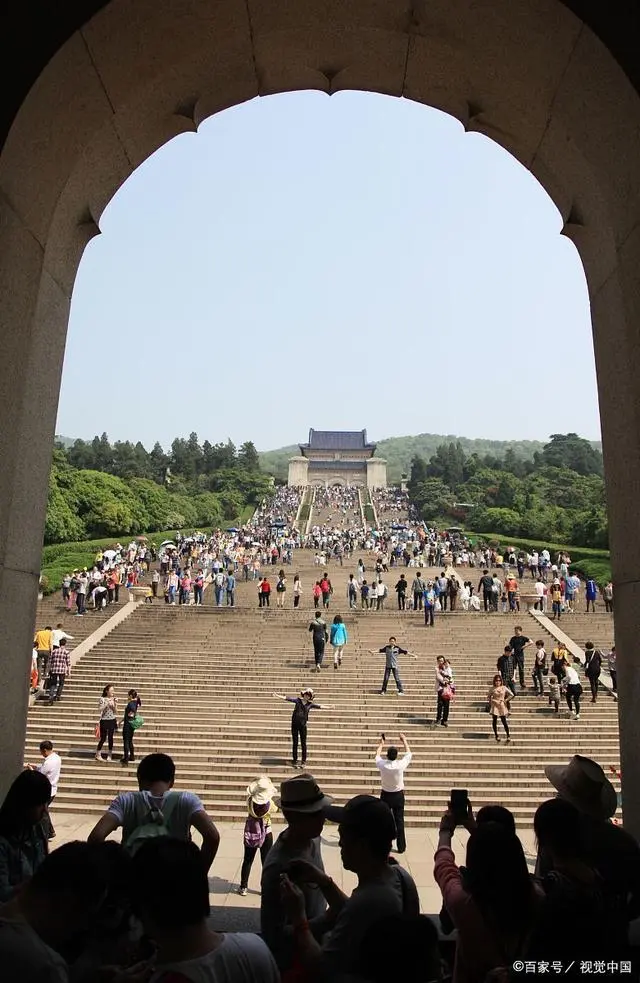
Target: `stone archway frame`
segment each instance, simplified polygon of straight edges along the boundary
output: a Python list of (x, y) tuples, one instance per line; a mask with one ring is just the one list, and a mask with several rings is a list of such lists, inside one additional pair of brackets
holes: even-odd
[[(635, 707), (640, 700), (640, 673), (633, 672), (640, 617), (637, 565), (640, 543), (635, 519), (640, 488), (640, 336), (640, 99), (623, 72), (593, 32), (556, 0), (497, 0), (477, 5), (448, 0), (306, 0), (305, 4), (282, 0), (198, 0), (113, 0), (56, 52), (20, 108), (0, 156), (0, 387), (4, 408), (0, 442), (0, 607), (5, 636), (4, 686), (0, 696), (5, 738), (0, 749), (0, 775), (5, 783), (21, 762), (27, 694), (26, 688), (49, 467), (71, 291), (82, 251), (98, 229), (103, 208), (136, 166), (174, 135), (192, 132), (211, 114), (256, 96), (309, 88), (331, 93), (354, 88), (410, 98), (450, 113), (469, 131), (480, 132), (500, 143), (537, 177), (557, 204), (564, 222), (563, 233), (578, 246), (589, 284), (602, 423), (616, 598), (616, 634), (622, 655), (619, 671), (626, 823), (640, 836), (640, 758), (636, 757)], [(527, 348), (534, 340), (522, 339), (522, 359)]]

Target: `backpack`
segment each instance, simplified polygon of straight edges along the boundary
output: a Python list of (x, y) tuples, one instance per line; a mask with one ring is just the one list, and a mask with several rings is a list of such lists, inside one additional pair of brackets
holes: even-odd
[(124, 845), (128, 853), (133, 856), (147, 840), (172, 835), (168, 825), (180, 799), (180, 793), (171, 791), (166, 795), (160, 808), (150, 803), (143, 792), (141, 799), (136, 802), (136, 814), (137, 822), (135, 827), (128, 837)]

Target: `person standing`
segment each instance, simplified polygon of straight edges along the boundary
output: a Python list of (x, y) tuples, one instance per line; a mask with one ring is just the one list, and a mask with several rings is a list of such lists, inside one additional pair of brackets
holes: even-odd
[(493, 578), (489, 573), (489, 569), (484, 569), (478, 585), (477, 591), (479, 594), (482, 589), (484, 612), (493, 611)]
[(614, 590), (612, 581), (610, 579), (605, 586), (603, 590), (603, 598), (605, 606), (605, 613), (613, 613), (613, 594)]
[[(152, 574), (151, 584), (153, 597), (156, 598), (158, 595), (158, 586), (160, 582), (160, 573), (156, 568)], [(108, 587), (110, 602), (113, 600), (114, 595), (115, 581), (111, 574), (109, 581), (110, 586)], [(197, 596), (196, 597), (196, 603), (198, 603)]]
[(541, 639), (536, 642), (536, 649), (534, 665), (532, 676), (536, 695), (544, 696), (544, 676), (548, 674), (547, 655), (544, 647), (544, 643)]
[(386, 738), (383, 733), (375, 757), (375, 764), (380, 772), (381, 782), (380, 798), (387, 804), (393, 813), (396, 829), (396, 844), (398, 853), (404, 853), (406, 849), (406, 842), (404, 822), (405, 797), (404, 786), (404, 773), (413, 758), (404, 733), (399, 736), (404, 751), (400, 758), (398, 748), (392, 745), (387, 748), (386, 757), (382, 756)]
[(305, 767), (307, 760), (307, 730), (309, 714), (312, 709), (327, 710), (335, 709), (332, 705), (323, 705), (314, 703), (314, 691), (310, 687), (301, 691), (299, 697), (291, 697), (274, 692), (273, 697), (289, 702), (294, 704), (291, 723), (292, 745), (292, 767), (298, 768), (298, 744), (300, 744), (301, 754), (301, 768)]
[(503, 654), (497, 659), (497, 668), (505, 685), (508, 686), (515, 697), (515, 684), (514, 680), (515, 668), (515, 664), (511, 647), (508, 645), (504, 647)]
[(453, 676), (453, 670), (448, 660), (442, 656), (438, 656), (437, 661), (435, 675), (437, 703), (435, 725), (439, 724), (444, 727), (448, 727), (448, 722), (450, 711), (450, 705), (455, 693), (455, 686)]
[(412, 593), (413, 591), (414, 610), (422, 610), (423, 594), (425, 590), (425, 583), (422, 578), (422, 572), (418, 571), (412, 583), (411, 587)]
[(60, 755), (55, 750), (53, 744), (49, 739), (40, 743), (39, 748), (43, 761), (37, 766), (26, 766), (31, 770), (36, 770), (47, 777), (51, 786), (51, 796), (42, 821), (43, 829), (49, 840), (54, 838), (56, 834), (50, 816), (50, 809), (57, 794), (60, 779), (62, 763)]
[(53, 649), (49, 665), (48, 683), (49, 691), (49, 702), (59, 701), (62, 696), (65, 680), (71, 673), (71, 664), (70, 653), (66, 646), (67, 641), (66, 637), (61, 637), (57, 646)]
[(586, 611), (588, 614), (591, 606), (592, 613), (595, 613), (595, 602), (597, 598), (597, 586), (596, 581), (592, 578), (587, 578), (585, 587), (586, 605)]
[(238, 894), (242, 896), (247, 896), (249, 876), (256, 854), (260, 850), (262, 868), (273, 844), (271, 817), (277, 811), (277, 807), (273, 800), (278, 791), (266, 774), (257, 779), (247, 787), (247, 810), (248, 814), (245, 824), (243, 834), (244, 855), (241, 870)]
[(123, 725), (122, 729), (123, 743), (123, 756), (120, 762), (124, 765), (135, 761), (135, 751), (133, 741), (135, 730), (134, 721), (142, 704), (142, 702), (135, 689), (128, 690), (128, 701), (123, 716)]
[(299, 574), (295, 574), (293, 584), (293, 604), (294, 608), (298, 608), (300, 603), (302, 592), (302, 587), (300, 579)]
[(428, 580), (424, 593), (424, 618), (425, 626), (434, 626), (434, 615), (437, 598), (436, 591), (432, 582)]
[(565, 676), (566, 667), (568, 663), (568, 653), (564, 642), (559, 642), (556, 648), (552, 650), (551, 672), (556, 676), (557, 681), (561, 684)]
[(616, 647), (614, 644), (608, 656), (608, 669), (612, 682), (612, 689), (614, 694), (617, 694), (617, 662)]
[(565, 677), (564, 681), (566, 702), (570, 712), (574, 714), (577, 721), (580, 717), (580, 698), (582, 694), (582, 686), (580, 682), (579, 676), (574, 666), (568, 663), (565, 668)]
[(517, 625), (514, 630), (514, 634), (509, 641), (510, 646), (513, 654), (515, 664), (518, 672), (520, 688), (525, 689), (525, 678), (524, 649), (533, 644), (532, 640), (522, 633), (522, 627)]
[(562, 588), (559, 579), (556, 578), (551, 586), (552, 614), (552, 620), (560, 620), (562, 608)]
[[(203, 606), (204, 578), (204, 571), (199, 568), (193, 580), (194, 602), (195, 606)], [(153, 596), (157, 596), (157, 588)], [(154, 582), (152, 580), (152, 590), (154, 586)], [(154, 570), (154, 576), (158, 572)]]
[[(408, 651), (398, 646), (395, 636), (391, 636), (387, 645), (382, 647), (378, 651), (370, 650), (370, 654), (385, 654), (385, 668), (382, 686), (379, 692), (381, 696), (386, 694), (389, 677), (392, 673), (396, 683), (398, 696), (404, 695), (403, 685), (398, 670), (398, 655), (409, 655)], [(412, 658), (417, 658), (412, 655)]]
[[(325, 796), (310, 774), (301, 774), (282, 782), (278, 801), (286, 826), (276, 841), (263, 866), (261, 881), (261, 900), (260, 923), (262, 936), (272, 952), (285, 979), (288, 970), (296, 970), (294, 963), (298, 941), (284, 905), (282, 893), (282, 875), (292, 872), (301, 861), (324, 871), (321, 849), (321, 834), (324, 826), (326, 809), (332, 802), (331, 796)], [(321, 930), (327, 905), (323, 894), (317, 885), (308, 882), (301, 885), (305, 898), (306, 917), (312, 930)]]
[(262, 607), (270, 607), (270, 600), (271, 586), (267, 576), (265, 576), (261, 583), (260, 589), (262, 600)]
[(353, 574), (349, 574), (349, 578), (347, 586), (347, 596), (350, 609), (353, 609), (357, 607), (358, 584)]
[(233, 608), (235, 605), (235, 600), (236, 578), (232, 568), (230, 567), (227, 572), (225, 580), (226, 605)]
[(497, 731), (497, 721), (499, 717), (506, 735), (506, 743), (510, 744), (510, 732), (507, 720), (509, 703), (513, 696), (512, 691), (504, 684), (500, 674), (496, 674), (493, 679), (492, 687), (490, 688), (488, 696), (489, 708), (492, 718), (492, 726), (496, 742), (500, 743), (500, 738)]
[(37, 653), (38, 683), (38, 688), (43, 689), (45, 680), (47, 678), (53, 646), (53, 634), (51, 626), (46, 626), (45, 628), (36, 631), (34, 639), (34, 649)]
[(327, 573), (325, 572), (320, 582), (320, 585), (322, 597), (322, 604), (324, 609), (328, 611), (331, 596), (333, 589)]
[(326, 643), (329, 639), (326, 623), (322, 617), (320, 611), (316, 609), (314, 617), (308, 628), (309, 632), (312, 633), (312, 639), (314, 651), (315, 672), (320, 672), (324, 656)]
[(276, 606), (279, 608), (285, 606), (286, 586), (286, 579), (284, 569), (279, 571), (278, 579), (276, 585)]
[(591, 692), (592, 702), (596, 703), (598, 692), (598, 682), (601, 672), (603, 657), (601, 651), (595, 648), (593, 642), (587, 641), (585, 644), (585, 674), (589, 681)]
[(113, 685), (107, 684), (104, 688), (99, 703), (99, 740), (95, 755), (96, 760), (100, 761), (104, 761), (101, 752), (106, 739), (108, 746), (108, 752), (106, 760), (110, 762), (112, 759), (114, 736), (117, 724), (117, 700)]
[(405, 610), (406, 606), (406, 596), (408, 584), (403, 572), (395, 585), (395, 589), (397, 594), (398, 610)]
[(330, 636), (329, 640), (333, 649), (334, 663), (334, 671), (342, 664), (342, 658), (344, 647), (347, 643), (348, 639), (348, 635), (346, 627), (341, 616), (338, 614), (334, 617), (330, 632)]

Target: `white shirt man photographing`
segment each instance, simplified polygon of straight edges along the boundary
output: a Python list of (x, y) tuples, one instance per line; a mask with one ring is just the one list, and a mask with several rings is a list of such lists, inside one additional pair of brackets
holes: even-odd
[(406, 841), (404, 829), (404, 807), (405, 803), (404, 786), (404, 773), (413, 758), (404, 733), (399, 735), (404, 754), (398, 757), (398, 748), (392, 745), (387, 748), (386, 757), (382, 757), (385, 741), (384, 733), (376, 752), (375, 762), (381, 776), (381, 790), (380, 797), (389, 807), (393, 814), (396, 826), (396, 833), (397, 853), (403, 853), (406, 849)]

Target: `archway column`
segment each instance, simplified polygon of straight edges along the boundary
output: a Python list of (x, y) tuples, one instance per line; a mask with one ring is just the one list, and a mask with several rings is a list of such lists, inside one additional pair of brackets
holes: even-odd
[[(618, 668), (619, 712), (624, 826), (640, 841), (640, 444), (640, 230), (635, 230), (617, 250), (618, 266), (592, 298), (592, 313), (603, 441), (614, 590), (615, 641), (619, 655)], [(605, 770), (618, 761), (601, 762)]]
[(68, 319), (69, 299), (65, 292), (43, 268), (43, 251), (41, 245), (4, 198), (0, 198), (0, 401), (0, 622), (2, 626), (2, 672), (0, 676), (0, 718), (3, 724), (0, 745), (0, 797), (23, 765), (32, 643), (42, 551), (42, 535), (47, 499), (49, 473), (64, 349), (65, 333), (59, 329)]

